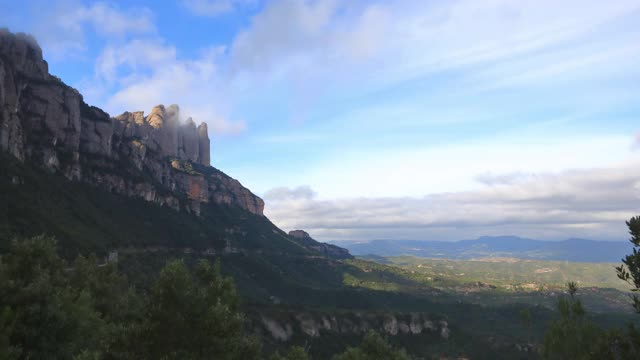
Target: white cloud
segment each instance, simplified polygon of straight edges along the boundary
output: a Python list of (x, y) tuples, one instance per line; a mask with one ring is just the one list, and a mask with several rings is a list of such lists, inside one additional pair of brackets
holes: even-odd
[[(223, 49), (214, 47), (202, 52), (200, 56), (194, 59), (180, 59), (175, 48), (157, 39), (138, 39), (119, 45), (110, 45), (104, 48), (96, 63), (95, 77), (84, 82), (82, 87), (88, 87), (88, 102), (105, 104), (105, 110), (115, 115), (125, 111), (148, 111), (157, 104), (179, 104), (183, 115), (193, 117), (196, 122), (206, 121), (212, 134), (236, 134), (246, 130), (246, 122), (239, 120), (228, 120), (230, 112), (229, 100), (225, 87), (226, 80), (220, 73), (218, 67), (218, 59)], [(102, 91), (95, 91), (96, 87)]]
[[(563, 51), (582, 46), (585, 40), (591, 42), (606, 34), (607, 26), (616, 25), (612, 21), (624, 16), (630, 16), (640, 8), (640, 3), (634, 0), (617, 2), (612, 6), (603, 7), (600, 2), (571, 0), (560, 3), (548, 0), (532, 2), (514, 2), (507, 0), (496, 0), (480, 2), (469, 0), (445, 3), (430, 8), (423, 1), (407, 12), (398, 13), (404, 21), (394, 21), (398, 41), (397, 46), (400, 56), (407, 61), (405, 69), (412, 73), (437, 69), (457, 67), (502, 60), (507, 60), (548, 51)], [(532, 63), (530, 69), (537, 69), (541, 63)]]
[(239, 8), (252, 5), (257, 1), (255, 0), (184, 0), (180, 3), (187, 9), (194, 14), (199, 16), (216, 17), (234, 11)]
[(155, 31), (155, 27), (151, 10), (144, 8), (132, 8), (125, 11), (110, 3), (97, 2), (89, 6), (83, 6), (79, 8), (65, 17), (67, 27), (73, 27), (83, 23), (90, 25), (96, 33), (105, 37), (116, 36), (123, 36), (126, 34), (134, 34), (147, 33)]
[[(191, 88), (205, 91), (195, 98), (210, 96), (215, 106), (214, 118), (227, 118), (237, 104), (253, 96), (258, 98), (276, 82), (285, 91), (293, 123), (299, 123), (306, 119), (323, 94), (353, 97), (386, 86), (453, 68), (462, 68), (482, 64), (483, 70), (461, 74), (456, 92), (520, 85), (528, 82), (561, 78), (562, 74), (576, 70), (591, 77), (594, 67), (616, 69), (620, 59), (633, 59), (640, 47), (636, 46), (622, 51), (633, 31), (611, 43), (609, 35), (596, 45), (580, 40), (601, 28), (606, 29), (614, 19), (628, 15), (640, 7), (636, 1), (621, 1), (606, 7), (574, 1), (558, 4), (549, 0), (516, 6), (509, 1), (497, 0), (480, 3), (470, 0), (440, 3), (409, 1), (398, 3), (360, 1), (344, 2), (333, 0), (276, 0), (267, 2), (246, 28), (238, 33), (214, 62), (197, 58), (180, 60), (175, 45), (146, 37), (108, 43), (97, 62), (95, 73), (112, 86), (117, 82), (120, 86), (108, 101), (109, 108), (123, 110), (125, 105), (141, 106), (151, 102), (143, 99), (162, 94), (180, 95)], [(116, 38), (128, 34), (148, 35), (155, 32), (151, 10), (122, 8), (106, 3), (97, 3), (90, 6), (79, 6), (74, 10), (53, 12), (52, 20), (69, 34), (82, 34), (87, 26), (105, 38)], [(185, 0), (183, 5), (202, 15), (215, 15), (251, 4), (253, 0)], [(215, 76), (200, 73), (187, 68), (185, 64), (215, 68)], [(232, 126), (227, 122), (217, 128), (224, 132), (238, 132), (247, 125)], [(214, 107), (203, 99), (197, 99), (199, 113)], [(174, 81), (177, 85), (164, 91), (162, 82)], [(108, 87), (94, 84), (90, 90), (95, 92)], [(196, 83), (196, 77), (208, 82), (208, 87)], [(171, 79), (171, 75), (186, 76), (187, 80)], [(65, 48), (64, 36), (54, 36)], [(136, 89), (144, 90), (145, 94), (133, 94)], [(184, 95), (170, 102), (183, 101)], [(135, 53), (144, 53), (146, 58), (142, 59)]]
[[(421, 197), (355, 198), (324, 200), (309, 195), (312, 191), (308, 188), (298, 197), (299, 190), (293, 189), (288, 196), (267, 198), (266, 213), (276, 224), (284, 229), (302, 228), (310, 232), (313, 236), (324, 240), (388, 238), (393, 239), (426, 239), (453, 240), (484, 235), (499, 235), (512, 234), (542, 238), (558, 239), (578, 236), (622, 240), (625, 233), (624, 221), (639, 211), (640, 194), (637, 190), (640, 186), (640, 163), (634, 161), (617, 167), (538, 174), (526, 181), (510, 184), (487, 186), (473, 191), (437, 194)], [(278, 193), (286, 193), (281, 188)]]
[(517, 172), (498, 174), (488, 172), (482, 174), (476, 175), (474, 179), (482, 184), (489, 186), (502, 185), (510, 185), (523, 182), (531, 179), (533, 175), (522, 172)]
[(391, 22), (398, 19), (393, 18), (388, 7), (374, 2), (325, 0), (314, 1), (280, 0), (267, 3), (263, 11), (253, 17), (250, 26), (236, 35), (230, 48), (230, 55), (234, 71), (264, 73), (276, 76), (291, 76), (290, 80), (301, 76), (308, 78), (317, 72), (334, 71), (360, 65), (376, 58), (384, 50), (389, 49), (390, 39), (387, 35), (391, 27)]
[(142, 7), (132, 7), (124, 9), (110, 2), (97, 2), (90, 5), (86, 5), (79, 1), (73, 0), (68, 0), (55, 3), (36, 3), (34, 7), (45, 12), (41, 14), (39, 13), (23, 21), (33, 22), (31, 30), (50, 57), (67, 59), (84, 51), (87, 47), (87, 31), (91, 30), (100, 37), (107, 40), (120, 39), (130, 35), (150, 34), (156, 32), (153, 13), (150, 9)]
[(276, 202), (286, 200), (310, 200), (314, 198), (317, 194), (308, 186), (301, 186), (291, 189), (286, 187), (282, 187), (276, 188), (270, 190), (263, 195), (264, 199), (268, 201), (272, 201)]
[[(385, 82), (403, 80), (446, 69), (502, 60), (527, 59), (530, 55), (563, 49), (565, 59), (548, 59), (556, 66), (538, 75), (551, 77), (574, 66), (590, 65), (581, 53), (577, 59), (571, 55), (572, 49), (582, 47), (581, 40), (599, 30), (595, 35), (596, 40), (615, 19), (631, 15), (640, 8), (640, 3), (634, 0), (620, 1), (604, 8), (599, 1), (586, 2), (575, 0), (561, 2), (546, 0), (527, 3), (498, 0), (479, 2), (472, 0), (437, 3), (421, 1), (407, 1), (399, 3), (377, 2), (339, 2), (334, 0), (310, 1), (281, 0), (268, 3), (263, 11), (252, 19), (251, 26), (237, 36), (232, 47), (233, 62), (242, 69), (264, 71), (271, 68), (275, 72), (286, 70), (292, 63), (301, 62), (318, 72), (325, 69), (345, 66), (344, 61), (359, 60), (354, 69), (367, 72), (372, 69), (368, 67), (361, 68), (363, 61), (374, 67), (382, 63), (394, 65), (383, 68), (377, 67), (376, 77)], [(541, 63), (528, 64), (529, 70), (539, 70)]]
[[(354, 101), (382, 92), (414, 86), (411, 108), (419, 104), (432, 107), (440, 100), (457, 99), (456, 103), (447, 103), (449, 108), (468, 109), (479, 95), (499, 91), (511, 96), (528, 92), (530, 96), (522, 96), (517, 102), (546, 101), (545, 106), (587, 113), (597, 106), (606, 109), (625, 103), (638, 102), (634, 92), (620, 87), (640, 76), (633, 60), (640, 55), (640, 29), (630, 24), (640, 9), (640, 2), (625, 0), (606, 7), (598, 1), (572, 0), (560, 3), (549, 0), (524, 3), (505, 0), (482, 1), (466, 0), (443, 2), (411, 1), (394, 2), (374, 1), (310, 1), (277, 0), (265, 3), (263, 10), (253, 17), (249, 26), (236, 35), (228, 51), (231, 75), (249, 85), (241, 92), (245, 98), (258, 97), (276, 87), (290, 110), (291, 124), (301, 124), (321, 108), (324, 99)], [(398, 121), (437, 121), (430, 117), (412, 114)], [(389, 104), (359, 103), (363, 112), (372, 107)], [(464, 122), (478, 122), (474, 116), (466, 116)], [(347, 119), (344, 126), (349, 126), (353, 119)]]
[(338, 2), (333, 0), (312, 2), (308, 1), (282, 0), (269, 3), (263, 11), (252, 19), (251, 26), (237, 35), (234, 40), (231, 49), (232, 62), (237, 70), (271, 70), (272, 66), (280, 63), (288, 57), (304, 52), (316, 52), (322, 49), (326, 34), (330, 32), (329, 25), (338, 6)]
[(109, 45), (106, 46), (96, 60), (95, 68), (96, 76), (109, 82), (119, 81), (126, 84), (136, 79), (130, 79), (129, 75), (151, 69), (168, 65), (176, 60), (176, 47), (164, 45), (161, 41), (153, 40), (148, 41), (138, 40), (134, 40), (121, 46)]

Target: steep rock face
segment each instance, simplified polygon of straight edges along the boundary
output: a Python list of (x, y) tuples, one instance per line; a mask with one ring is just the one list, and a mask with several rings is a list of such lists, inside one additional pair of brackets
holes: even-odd
[(265, 203), (235, 180), (210, 166), (210, 142), (205, 122), (197, 126), (191, 118), (181, 123), (179, 106), (155, 106), (146, 117), (142, 111), (129, 112), (113, 117), (100, 109), (86, 104), (79, 92), (48, 73), (48, 66), (36, 41), (27, 34), (11, 34), (8, 30), (0, 29), (0, 151), (7, 152), (22, 161), (28, 161), (54, 172), (60, 172), (69, 179), (84, 181), (123, 195), (140, 198), (177, 209), (184, 209), (199, 215), (201, 204), (209, 202), (240, 207), (252, 213), (262, 215)]
[[(42, 58), (42, 51), (33, 38), (24, 34), (13, 35), (4, 30), (0, 30), (0, 104), (2, 108), (0, 120), (0, 148), (23, 160), (28, 157), (36, 159), (49, 169), (61, 170), (68, 178), (79, 178), (78, 153), (80, 138), (80, 105), (81, 97), (79, 93), (48, 74), (48, 65)], [(60, 157), (66, 157), (63, 165)]]
[(208, 128), (206, 123), (201, 123), (198, 127), (198, 136), (199, 158), (198, 162), (206, 166), (210, 166), (210, 141), (208, 137)]
[(179, 140), (178, 157), (182, 158), (187, 159), (193, 162), (199, 162), (200, 157), (199, 154), (199, 141), (196, 126), (192, 118), (188, 118), (185, 123), (181, 128), (180, 126)]

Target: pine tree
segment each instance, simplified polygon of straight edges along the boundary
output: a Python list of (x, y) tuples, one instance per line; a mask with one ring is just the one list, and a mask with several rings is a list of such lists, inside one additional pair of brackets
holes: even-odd
[(162, 271), (150, 295), (144, 328), (144, 339), (147, 351), (144, 355), (149, 358), (180, 359), (257, 359), (260, 354), (260, 343), (254, 338), (244, 336), (244, 318), (238, 311), (239, 299), (231, 279), (222, 277), (218, 264), (212, 267), (205, 259), (198, 263), (192, 275), (181, 260), (175, 260), (168, 263)]
[[(631, 236), (630, 241), (633, 245), (632, 253), (627, 255), (622, 259), (623, 265), (616, 267), (618, 277), (628, 283), (632, 286), (632, 291), (636, 292), (640, 291), (640, 252), (638, 251), (640, 248), (640, 216), (636, 216), (626, 222)], [(640, 297), (636, 294), (632, 294), (632, 305), (636, 312), (640, 314)]]
[(577, 297), (577, 292), (578, 288), (576, 282), (569, 282), (567, 285), (569, 296), (559, 299), (557, 307), (560, 314), (560, 318), (552, 323), (545, 335), (542, 347), (541, 356), (544, 359), (595, 359), (594, 355), (598, 350), (596, 346), (605, 333), (589, 321), (581, 301)]

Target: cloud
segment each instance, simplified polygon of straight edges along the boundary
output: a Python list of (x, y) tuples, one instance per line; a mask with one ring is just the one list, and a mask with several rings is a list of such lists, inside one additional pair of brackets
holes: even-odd
[(184, 0), (181, 2), (184, 7), (192, 13), (199, 16), (215, 17), (232, 12), (239, 8), (249, 6), (254, 4), (257, 0)]
[[(395, 66), (377, 69), (382, 73), (375, 77), (392, 77), (386, 80), (400, 80), (407, 77), (417, 77), (435, 71), (505, 60), (525, 60), (531, 55), (538, 55), (549, 52), (561, 52), (568, 61), (566, 65), (557, 58), (551, 59), (543, 65), (553, 65), (554, 69), (540, 68), (540, 62), (530, 62), (527, 67), (531, 70), (542, 71), (539, 76), (550, 77), (573, 67), (572, 63), (588, 63), (581, 54), (574, 59), (570, 51), (584, 46), (575, 42), (594, 32), (594, 28), (610, 26), (613, 19), (631, 15), (640, 8), (638, 1), (621, 1), (610, 7), (599, 6), (598, 2), (572, 0), (561, 3), (549, 0), (515, 4), (507, 0), (495, 0), (479, 3), (473, 0), (437, 3), (421, 1), (404, 1), (402, 5), (383, 2), (367, 2), (363, 1), (343, 2), (332, 0), (309, 1), (279, 0), (268, 3), (264, 10), (253, 18), (250, 26), (236, 37), (232, 46), (232, 54), (235, 64), (245, 70), (264, 70), (271, 67), (285, 68), (292, 62), (314, 63), (316, 71), (326, 67), (340, 67), (345, 60), (359, 60), (353, 64), (356, 69), (366, 62), (377, 66), (379, 61), (391, 62)], [(590, 49), (595, 55), (599, 49)], [(515, 69), (519, 75), (522, 69)]]
[[(180, 59), (174, 46), (165, 44), (161, 39), (136, 39), (126, 43), (106, 46), (96, 61), (94, 78), (86, 80), (82, 87), (94, 88), (93, 92), (89, 88), (88, 97), (90, 102), (106, 104), (105, 109), (114, 115), (126, 111), (138, 110), (147, 111), (157, 104), (170, 104), (175, 103), (180, 105), (182, 114), (193, 117), (196, 122), (205, 121), (208, 125), (212, 134), (237, 134), (246, 130), (246, 123), (241, 120), (230, 120), (229, 99), (225, 90), (226, 79), (221, 74), (218, 67), (219, 59), (223, 49), (218, 47), (213, 47), (202, 51), (199, 57), (192, 59)], [(95, 87), (102, 88), (96, 91)]]
[(640, 133), (637, 133), (635, 137), (633, 142), (632, 147), (635, 151), (636, 150), (640, 149)]
[(517, 172), (502, 174), (495, 174), (488, 172), (475, 176), (475, 180), (482, 184), (489, 186), (502, 185), (510, 185), (522, 182), (530, 179), (534, 175), (521, 172)]
[[(552, 174), (537, 174), (528, 180), (514, 184), (495, 184), (473, 191), (437, 194), (421, 197), (357, 198), (326, 200), (305, 196), (287, 196), (267, 198), (265, 211), (272, 221), (284, 229), (303, 228), (322, 240), (363, 240), (376, 238), (453, 240), (484, 235), (497, 235), (512, 234), (542, 238), (558, 239), (579, 236), (583, 237), (623, 240), (625, 235), (624, 220), (638, 213), (640, 197), (640, 163), (634, 162), (618, 167), (569, 171)], [(288, 193), (280, 188), (277, 193)], [(308, 188), (304, 193), (313, 192)]]
[[(587, 35), (604, 33), (615, 27), (615, 19), (631, 15), (640, 5), (632, 1), (621, 1), (607, 7), (584, 5), (582, 1), (572, 0), (558, 4), (549, 0), (515, 6), (507, 0), (494, 0), (480, 4), (471, 0), (437, 3), (409, 0), (400, 4), (381, 1), (295, 0), (273, 0), (265, 3), (247, 25), (233, 37), (215, 62), (217, 86), (226, 88), (227, 106), (219, 101), (221, 91), (215, 91), (211, 96), (218, 109), (214, 117), (225, 118), (238, 110), (237, 104), (249, 102), (274, 88), (283, 89), (281, 100), (290, 111), (291, 123), (300, 123), (309, 118), (324, 96), (352, 98), (406, 81), (421, 81), (426, 76), (455, 69), (482, 68), (462, 73), (454, 79), (456, 92), (518, 86), (535, 81), (553, 81), (564, 74), (577, 71), (586, 76), (597, 73), (592, 67), (615, 69), (620, 59), (632, 59), (640, 50), (637, 46), (622, 51), (632, 33), (626, 33), (615, 41), (603, 41), (614, 37), (593, 40)], [(51, 49), (81, 51), (87, 46), (86, 33), (90, 29), (108, 42), (98, 61), (96, 72), (112, 86), (116, 82), (125, 87), (107, 101), (114, 106), (127, 105), (123, 94), (132, 95), (126, 89), (143, 81), (159, 86), (158, 75), (135, 56), (136, 48), (160, 62), (170, 58), (179, 59), (180, 44), (166, 44), (158, 37), (152, 10), (145, 8), (127, 8), (104, 2), (87, 5), (71, 0), (60, 4), (38, 20), (40, 30), (36, 35)], [(181, 4), (199, 15), (213, 16), (253, 5), (255, 0), (184, 0)], [(197, 58), (180, 59), (178, 63), (203, 63)], [(180, 75), (177, 67), (169, 65), (167, 71)], [(231, 126), (233, 132), (247, 126)]]
[(317, 71), (329, 68), (341, 67), (345, 61), (349, 64), (360, 64), (375, 57), (384, 48), (388, 47), (386, 34), (392, 20), (389, 8), (373, 2), (369, 3), (360, 1), (344, 2), (333, 0), (310, 1), (278, 0), (269, 3), (262, 12), (253, 17), (250, 26), (238, 34), (234, 39), (230, 49), (232, 63), (236, 71), (256, 71), (260, 72), (290, 70), (297, 71), (296, 65), (302, 66), (311, 65)]
[(287, 58), (303, 52), (317, 52), (323, 48), (322, 43), (326, 41), (326, 35), (330, 30), (329, 26), (333, 16), (338, 7), (338, 2), (333, 0), (323, 1), (308, 1), (282, 0), (272, 2), (259, 14), (254, 17), (249, 28), (239, 33), (235, 38), (231, 47), (232, 62), (235, 68), (241, 70), (269, 70), (274, 66)]
[(317, 194), (307, 185), (301, 186), (291, 189), (286, 187), (280, 187), (272, 189), (265, 193), (263, 197), (268, 201), (275, 201), (273, 202), (288, 200), (311, 200), (316, 197)]
[(127, 84), (132, 81), (131, 76), (140, 72), (144, 73), (145, 71), (168, 65), (174, 61), (177, 53), (175, 47), (165, 45), (162, 41), (154, 40), (141, 40), (137, 39), (120, 46), (108, 45), (104, 48), (96, 60), (95, 69), (96, 76), (111, 83), (117, 81)]
[[(598, 106), (606, 108), (635, 100), (628, 89), (618, 89), (618, 85), (632, 81), (628, 74), (638, 72), (632, 60), (640, 56), (636, 32), (627, 30), (640, 9), (638, 1), (621, 1), (610, 7), (603, 7), (596, 1), (571, 0), (560, 3), (549, 0), (515, 4), (507, 0), (478, 1), (468, 0), (441, 2), (415, 1), (392, 2), (378, 1), (311, 1), (277, 0), (268, 2), (235, 37), (229, 47), (229, 70), (234, 77), (244, 76), (252, 86), (243, 95), (259, 98), (263, 92), (278, 88), (295, 124), (302, 123), (320, 109), (325, 99), (354, 101), (381, 93), (409, 88), (422, 95), (421, 103), (457, 97), (455, 107), (464, 108), (481, 94), (511, 91), (507, 95), (513, 97), (527, 91), (532, 96), (514, 101), (526, 103), (532, 98), (547, 101), (545, 106), (566, 104), (567, 111), (586, 111)], [(603, 88), (600, 84), (608, 82), (614, 85)], [(428, 122), (427, 116), (416, 116)], [(574, 100), (582, 105), (570, 104)]]
[[(27, 21), (33, 22), (31, 30), (45, 50), (48, 56), (67, 59), (86, 50), (88, 44), (87, 35), (89, 30), (103, 39), (109, 40), (123, 38), (130, 35), (150, 34), (156, 32), (153, 13), (150, 9), (143, 7), (132, 7), (124, 9), (110, 2), (97, 2), (90, 5), (86, 5), (78, 1), (70, 0), (53, 4), (41, 2), (37, 2), (33, 5), (37, 12), (34, 16), (30, 16)], [(46, 15), (38, 13), (45, 8)]]
[(91, 26), (96, 33), (105, 37), (116, 36), (123, 36), (126, 34), (134, 34), (147, 33), (155, 31), (155, 27), (151, 10), (147, 8), (132, 8), (125, 11), (110, 3), (97, 2), (90, 6), (82, 6), (70, 14), (65, 18), (66, 22), (66, 26), (70, 28), (78, 25), (84, 23)]

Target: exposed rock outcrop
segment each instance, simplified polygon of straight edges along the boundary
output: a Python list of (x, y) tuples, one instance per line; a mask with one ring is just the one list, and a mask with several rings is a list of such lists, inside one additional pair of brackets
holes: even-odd
[(302, 335), (308, 337), (318, 337), (325, 333), (363, 335), (372, 330), (389, 336), (406, 335), (419, 335), (424, 334), (434, 336), (446, 340), (451, 337), (451, 330), (447, 321), (440, 319), (435, 319), (426, 314), (418, 313), (405, 314), (399, 313), (387, 313), (381, 314), (369, 313), (336, 314), (308, 311), (310, 312), (285, 312), (269, 314), (249, 314), (253, 321), (255, 332), (266, 334), (275, 340), (284, 342), (288, 341), (295, 335)]
[(201, 123), (198, 127), (198, 138), (199, 158), (198, 162), (206, 166), (210, 166), (210, 141), (208, 135), (208, 128), (206, 123)]
[(71, 180), (84, 181), (123, 195), (142, 198), (146, 200), (199, 214), (202, 203), (215, 203), (238, 207), (262, 216), (264, 203), (236, 180), (210, 166), (210, 144), (207, 125), (203, 122), (198, 127), (190, 117), (182, 123), (178, 105), (155, 106), (146, 117), (142, 111), (128, 112), (112, 117), (100, 109), (86, 104), (79, 92), (48, 73), (48, 66), (42, 57), (42, 51), (31, 35), (13, 34), (5, 29), (0, 29), (0, 151), (8, 152), (22, 161), (28, 161), (63, 175)]
[(288, 235), (298, 239), (311, 239), (311, 236), (306, 231), (302, 230), (291, 230), (293, 231), (289, 231)]
[(287, 234), (313, 249), (319, 252), (329, 258), (338, 259), (349, 259), (353, 257), (347, 249), (339, 247), (335, 245), (319, 242), (313, 239), (306, 231), (302, 230), (292, 230)]

